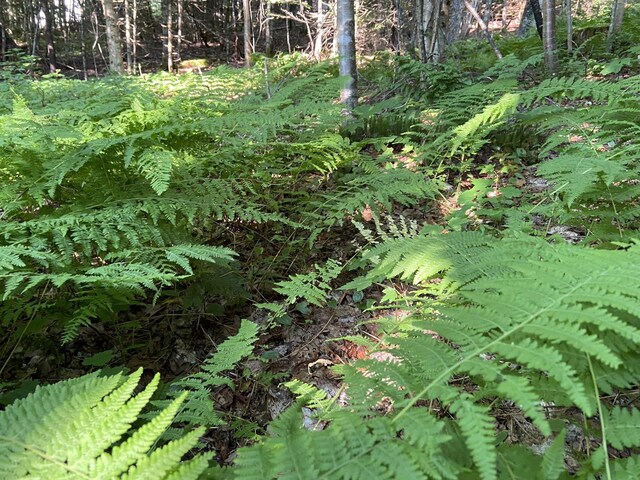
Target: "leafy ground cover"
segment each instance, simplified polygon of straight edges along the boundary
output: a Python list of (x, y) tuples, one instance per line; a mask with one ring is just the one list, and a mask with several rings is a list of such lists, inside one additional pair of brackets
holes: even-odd
[[(28, 81), (16, 66), (0, 71), (0, 267), (3, 346), (0, 350), (4, 430), (81, 432), (86, 451), (63, 442), (37, 443), (35, 437), (0, 436), (0, 455), (21, 459), (0, 466), (5, 475), (78, 473), (93, 478), (156, 471), (179, 478), (467, 478), (518, 478), (523, 470), (539, 478), (634, 478), (640, 444), (637, 395), (639, 320), (640, 108), (637, 48), (630, 41), (610, 57), (591, 40), (589, 59), (577, 54), (566, 62), (566, 75), (544, 79), (541, 55), (505, 38), (503, 61), (481, 65), (478, 56), (462, 70), (458, 59), (436, 66), (382, 54), (362, 66), (363, 103), (347, 118), (337, 102), (341, 85), (334, 63), (313, 64), (300, 56), (284, 56), (244, 71), (222, 67), (200, 74), (162, 75), (78, 82), (56, 77)], [(136, 395), (141, 368), (162, 374)], [(118, 418), (92, 430), (97, 412)], [(28, 395), (36, 386), (71, 379)], [(76, 378), (100, 368), (102, 374)]]

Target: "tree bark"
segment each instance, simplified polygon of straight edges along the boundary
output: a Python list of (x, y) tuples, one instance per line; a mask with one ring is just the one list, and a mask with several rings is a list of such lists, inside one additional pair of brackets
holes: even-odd
[(0, 24), (0, 59), (4, 61), (6, 52), (11, 49), (17, 48), (15, 41), (11, 37), (6, 31), (3, 25), (4, 24)]
[(441, 35), (439, 22), (440, 18), (441, 0), (422, 0), (416, 2), (417, 36), (421, 60), (424, 63), (431, 61), (435, 62), (439, 61), (444, 51), (444, 47), (443, 43), (447, 40)]
[(613, 4), (612, 8), (611, 17), (607, 38), (607, 50), (610, 52), (612, 48), (614, 37), (620, 32), (624, 15), (626, 0), (613, 0)]
[(552, 75), (556, 74), (558, 65), (556, 39), (555, 0), (544, 0), (544, 14), (543, 18), (544, 22), (543, 31), (543, 38), (544, 60), (545, 66), (548, 72)]
[(273, 48), (272, 25), (272, 13), (271, 15), (272, 8), (272, 4), (271, 0), (265, 0), (265, 53), (267, 57), (271, 57), (273, 54)]
[(446, 36), (446, 40), (449, 45), (456, 41), (460, 38), (462, 32), (462, 28), (465, 5), (463, 0), (451, 0)]
[(124, 67), (122, 57), (122, 49), (120, 36), (117, 25), (117, 17), (114, 8), (113, 0), (102, 0), (104, 14), (106, 27), (106, 33), (109, 57), (109, 71), (116, 74), (124, 74)]
[(41, 6), (45, 16), (45, 36), (47, 44), (47, 56), (49, 67), (49, 72), (54, 73), (57, 68), (56, 53), (54, 39), (54, 18), (52, 9), (51, 0), (41, 0)]
[(567, 28), (567, 53), (571, 53), (573, 49), (573, 21), (572, 4), (572, 0), (566, 0), (566, 6)]
[(183, 0), (177, 0), (177, 27), (176, 50), (176, 59), (179, 63), (181, 60), (182, 47), (183, 29)]
[(243, 31), (244, 53), (244, 62), (246, 67), (250, 67), (252, 64), (251, 58), (252, 52), (251, 36), (252, 18), (251, 11), (251, 7), (250, 0), (243, 0)]
[(174, 69), (173, 66), (173, 57), (174, 53), (173, 48), (173, 21), (172, 0), (167, 0), (166, 17), (166, 56), (167, 72), (172, 73)]
[(508, 12), (508, 4), (507, 0), (503, 0), (502, 4), (501, 23), (501, 31), (506, 32), (508, 24), (507, 20)]
[(317, 0), (317, 14), (316, 33), (316, 37), (314, 43), (314, 57), (319, 60), (321, 57), (323, 46), (324, 41), (325, 25), (324, 27), (326, 6), (325, 0)]
[(337, 37), (339, 61), (339, 72), (340, 76), (345, 77), (345, 83), (342, 90), (341, 99), (348, 111), (350, 111), (357, 106), (357, 73), (355, 39), (355, 17), (354, 0), (337, 0)]
[(539, 0), (529, 0), (531, 7), (532, 12), (535, 20), (537, 32), (541, 39), (543, 39), (543, 18), (540, 4)]
[(131, 22), (130, 15), (129, 0), (124, 0), (125, 16), (125, 32), (126, 54), (127, 63), (126, 68), (127, 73), (130, 74), (132, 73), (133, 62), (132, 60), (133, 56), (132, 51), (132, 45)]
[(132, 9), (133, 7), (132, 16), (132, 70), (135, 74), (136, 71), (137, 57), (137, 38), (138, 40), (137, 21), (138, 9), (137, 0), (133, 0)]

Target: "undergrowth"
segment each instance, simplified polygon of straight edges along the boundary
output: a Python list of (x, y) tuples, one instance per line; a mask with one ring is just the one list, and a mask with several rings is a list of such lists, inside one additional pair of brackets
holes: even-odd
[[(275, 326), (283, 324), (289, 308), (303, 300), (307, 307), (321, 307), (347, 272), (342, 290), (364, 294), (383, 284), (388, 308), (403, 308), (407, 317), (379, 319), (377, 341), (361, 340), (369, 349), (367, 358), (335, 368), (347, 386), (347, 409), (312, 385), (289, 383), (298, 398), (254, 445), (239, 448), (236, 463), (223, 471), (209, 463), (205, 478), (515, 478), (524, 468), (536, 479), (570, 478), (565, 466), (565, 439), (574, 418), (580, 417), (593, 443), (580, 457), (572, 478), (632, 478), (637, 466), (639, 412), (630, 391), (637, 388), (640, 335), (640, 234), (639, 76), (609, 76), (636, 67), (633, 48), (619, 38), (617, 58), (594, 56), (589, 77), (574, 74), (541, 80), (539, 51), (518, 58), (518, 45), (481, 75), (451, 75), (455, 63), (427, 67), (407, 58), (381, 57), (364, 69), (364, 77), (373, 80), (366, 104), (347, 122), (337, 101), (341, 84), (331, 63), (312, 65), (295, 56), (273, 59), (266, 75), (263, 67), (238, 72), (226, 68), (177, 78), (160, 75), (79, 83), (56, 79), (28, 82), (12, 73), (0, 85), (0, 272), (4, 334), (3, 371), (9, 367), (18, 344), (33, 335), (54, 331), (62, 344), (82, 340), (82, 329), (93, 322), (107, 324), (142, 302), (182, 301), (184, 308), (204, 302), (210, 291), (249, 296), (259, 290)], [(0, 438), (0, 454), (12, 457), (10, 474), (30, 472), (136, 472), (160, 462), (169, 478), (196, 478), (206, 467), (210, 452), (181, 462), (203, 431), (227, 421), (214, 411), (209, 390), (233, 383), (222, 374), (250, 356), (259, 333), (256, 324), (243, 322), (238, 335), (223, 343), (198, 372), (173, 382), (152, 400), (157, 379), (131, 399), (139, 376), (90, 376), (45, 387), (9, 406), (0, 416), (8, 426)], [(505, 404), (515, 408), (548, 441), (542, 454), (504, 436), (497, 411)], [(83, 427), (104, 411), (103, 427), (90, 438), (40, 445), (38, 432), (51, 432), (69, 415)], [(323, 237), (350, 227), (363, 237), (319, 262), (294, 261), (320, 252)], [(397, 213), (401, 205), (430, 213), (413, 219)], [(320, 421), (311, 431), (302, 425), (310, 407)], [(404, 294), (391, 289), (392, 281), (408, 285)], [(74, 442), (95, 442), (88, 453)]]

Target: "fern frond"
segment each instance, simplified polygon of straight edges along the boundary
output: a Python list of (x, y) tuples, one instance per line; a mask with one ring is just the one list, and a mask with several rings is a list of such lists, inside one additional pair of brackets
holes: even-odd
[(165, 192), (168, 188), (175, 154), (172, 152), (158, 148), (152, 148), (147, 150), (137, 158), (134, 164), (143, 175), (150, 183), (151, 188), (159, 195)]
[(275, 477), (297, 479), (317, 478), (322, 479), (345, 478), (369, 479), (422, 478), (455, 479), (461, 471), (461, 467), (454, 462), (437, 460), (450, 438), (443, 430), (443, 426), (424, 410), (416, 410), (394, 423), (391, 418), (379, 417), (364, 419), (359, 416), (336, 412), (326, 430), (310, 432), (302, 428), (301, 404), (297, 404), (282, 414), (271, 426), (274, 436), (266, 439), (259, 446), (239, 449), (236, 471), (238, 479), (269, 478)]
[(640, 446), (640, 411), (635, 408), (630, 409), (617, 407), (614, 407), (605, 418), (606, 432), (606, 436), (607, 442), (617, 449), (621, 449), (629, 447), (636, 447)]
[[(131, 397), (142, 373), (141, 369), (128, 377), (121, 375), (99, 377), (97, 373), (43, 387), (38, 387), (34, 393), (9, 405), (0, 415), (0, 473), (5, 478), (21, 478), (26, 477), (111, 479), (124, 475), (128, 478), (149, 478), (149, 472), (156, 478), (165, 478), (169, 474), (182, 468), (180, 462), (183, 455), (197, 443), (199, 431), (195, 431), (149, 454), (152, 446), (171, 423), (186, 395), (181, 396), (155, 418), (138, 429), (131, 428), (158, 385), (157, 375), (137, 396)], [(208, 466), (202, 456), (196, 456), (193, 465), (186, 463), (192, 476), (200, 473)], [(144, 475), (146, 468), (152, 468)]]
[[(514, 112), (520, 101), (520, 94), (515, 93), (507, 93), (500, 98), (496, 103), (485, 107), (482, 112), (476, 115), (466, 122), (454, 129), (455, 136), (451, 144), (451, 153), (455, 152), (466, 142), (470, 140), (474, 140), (474, 148), (478, 150), (478, 141), (489, 132), (497, 127), (504, 122), (503, 118)], [(483, 131), (481, 135), (478, 132), (482, 129)]]
[[(354, 405), (372, 405), (386, 397), (399, 409), (397, 419), (417, 409), (418, 401), (439, 401), (456, 415), (456, 424), (472, 456), (480, 478), (494, 478), (498, 462), (492, 442), (493, 435), (492, 416), (479, 402), (484, 396), (508, 399), (516, 402), (543, 433), (550, 434), (550, 427), (540, 407), (541, 401), (577, 406), (587, 415), (593, 415), (595, 407), (585, 352), (592, 360), (599, 389), (610, 392), (613, 385), (633, 386), (635, 368), (628, 352), (635, 351), (640, 343), (640, 281), (634, 273), (640, 266), (638, 251), (597, 251), (565, 245), (553, 245), (528, 237), (497, 239), (469, 232), (444, 235), (427, 235), (389, 240), (365, 253), (379, 276), (396, 276), (422, 283), (437, 275), (448, 288), (444, 304), (434, 306), (435, 312), (416, 310), (409, 320), (415, 329), (390, 330), (395, 334), (385, 337), (384, 348), (394, 356), (392, 361), (359, 361), (353, 366), (341, 367)], [(481, 393), (474, 397), (457, 389), (454, 375), (465, 374)], [(616, 411), (611, 425), (634, 424), (628, 413)], [(629, 432), (619, 432), (628, 443), (616, 441), (617, 446), (636, 444), (633, 426)], [(507, 365), (518, 365), (520, 370), (513, 370)]]
[[(206, 359), (200, 371), (172, 382), (168, 394), (169, 398), (174, 398), (181, 392), (189, 392), (189, 396), (180, 410), (177, 414), (175, 421), (191, 426), (203, 425), (209, 427), (219, 425), (223, 423), (215, 409), (210, 393), (213, 388), (223, 385), (232, 386), (232, 382), (221, 374), (226, 371), (231, 370), (242, 360), (251, 354), (258, 337), (258, 325), (248, 321), (242, 321), (238, 333), (230, 337), (218, 346), (218, 350), (212, 355)], [(170, 404), (168, 400), (151, 402), (155, 407), (163, 408)]]
[(318, 306), (323, 306), (327, 295), (331, 288), (329, 282), (335, 279), (341, 272), (343, 267), (339, 262), (330, 259), (323, 265), (314, 265), (316, 272), (312, 272), (305, 274), (298, 274), (291, 276), (289, 280), (278, 282), (274, 288), (275, 291), (286, 297), (286, 302), (290, 304), (294, 303), (299, 299), (303, 299), (312, 304)]

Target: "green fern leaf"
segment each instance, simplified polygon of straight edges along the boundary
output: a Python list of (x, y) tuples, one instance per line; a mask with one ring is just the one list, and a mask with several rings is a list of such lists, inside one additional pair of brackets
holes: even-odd
[[(142, 373), (141, 369), (128, 377), (121, 375), (101, 377), (97, 373), (36, 389), (34, 393), (9, 405), (0, 415), (0, 474), (3, 478), (44, 477), (53, 479), (74, 478), (111, 479), (124, 475), (128, 478), (165, 478), (170, 472), (181, 471), (181, 457), (197, 443), (199, 431), (195, 431), (151, 453), (151, 448), (172, 421), (186, 395), (179, 398), (152, 420), (138, 429), (131, 428), (158, 385), (157, 375), (137, 396), (132, 396)], [(191, 463), (182, 464), (193, 479), (206, 468), (207, 462), (198, 455)], [(127, 434), (131, 435), (122, 442)]]
[(630, 409), (615, 407), (609, 413), (605, 420), (607, 442), (615, 448), (620, 450), (629, 447), (636, 447), (640, 446), (640, 410), (634, 408)]

